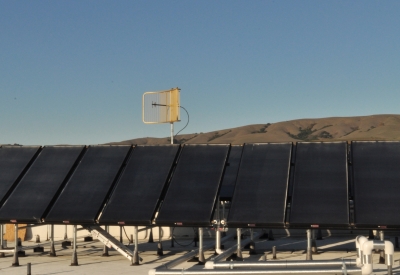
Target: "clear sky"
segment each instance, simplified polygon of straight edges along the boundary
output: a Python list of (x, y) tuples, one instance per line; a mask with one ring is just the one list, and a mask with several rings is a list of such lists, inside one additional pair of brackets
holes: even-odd
[[(141, 116), (142, 96), (144, 92), (169, 89), (173, 87), (181, 87), (181, 103), (190, 113), (190, 123), (183, 133), (198, 133), (262, 123), (270, 123), (302, 118), (314, 118), (338, 116), (359, 116), (375, 114), (399, 114), (400, 102), (400, 1), (258, 1), (213, 0), (191, 1), (183, 0), (175, 1), (121, 0), (115, 1), (87, 0), (29, 1), (0, 0), (0, 144), (48, 145), (59, 144), (97, 144), (143, 137), (169, 137), (169, 124), (155, 125), (143, 124)], [(183, 111), (180, 122), (175, 124), (176, 132), (185, 125), (187, 118)]]

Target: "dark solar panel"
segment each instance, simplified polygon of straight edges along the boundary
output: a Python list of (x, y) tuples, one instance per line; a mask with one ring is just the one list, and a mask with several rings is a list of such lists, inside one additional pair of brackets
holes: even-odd
[(245, 144), (244, 147), (234, 193), (227, 221), (229, 227), (265, 227), (270, 226), (279, 227), (283, 227), (284, 223), (286, 204), (286, 198), (288, 185), (292, 143), (266, 143), (264, 144)]
[(32, 159), (38, 151), (40, 147), (38, 146), (23, 146), (25, 147), (17, 146), (3, 146), (0, 150), (0, 205), (3, 203), (9, 193), (20, 178), (21, 175), (28, 166), (28, 165)]
[(64, 147), (44, 147), (25, 175), (0, 210), (0, 220), (8, 222), (12, 220), (15, 222), (32, 223), (40, 222), (40, 219), (62, 184), (76, 161), (78, 157), (83, 150), (83, 146), (75, 147)]
[(360, 228), (400, 228), (400, 222), (399, 213), (400, 205), (399, 193), (400, 187), (400, 142), (382, 142), (378, 141), (370, 142), (352, 141), (352, 162), (354, 186), (355, 227)]
[(156, 210), (161, 194), (168, 179), (179, 149), (179, 145), (163, 145), (159, 146), (136, 146), (133, 151), (126, 167), (112, 195), (99, 220), (100, 223), (118, 224), (132, 224), (145, 225), (150, 224)]
[(45, 221), (51, 223), (73, 223), (77, 224), (88, 223), (93, 223), (102, 208), (107, 196), (117, 177), (131, 147), (129, 146), (89, 146), (80, 163), (58, 198), (48, 214), (45, 218)]
[(212, 217), (214, 206), (216, 202), (220, 184), (229, 150), (230, 145), (185, 145), (181, 151), (176, 168), (165, 198), (163, 202), (156, 221), (156, 225), (204, 226), (209, 225)]
[(305, 143), (299, 142), (297, 144), (292, 198), (290, 216), (289, 222), (290, 226), (319, 227), (349, 227), (348, 187), (347, 168), (347, 142), (325, 142)]
[(230, 201), (233, 195), (235, 187), (236, 180), (238, 172), (243, 149), (243, 146), (239, 145), (235, 145), (237, 146), (231, 146), (231, 147), (228, 160), (228, 164), (225, 170), (224, 176), (221, 187), (220, 193), (219, 195), (221, 200), (226, 201)]

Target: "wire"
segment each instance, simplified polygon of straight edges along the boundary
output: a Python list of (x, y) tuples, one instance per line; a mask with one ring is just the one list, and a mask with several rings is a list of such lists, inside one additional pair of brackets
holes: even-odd
[(187, 110), (182, 106), (179, 107), (183, 109), (184, 109), (187, 114), (188, 118), (188, 120), (185, 126), (179, 131), (178, 132), (174, 137), (175, 137), (183, 130), (188, 126), (189, 122), (189, 114)]
[(125, 230), (124, 226), (122, 226), (122, 227), (127, 238), (129, 242), (128, 245), (132, 243), (133, 243), (133, 239), (131, 240), (128, 236)]
[[(193, 240), (189, 243), (187, 244), (182, 244), (177, 241), (174, 234), (175, 227), (173, 227), (172, 231), (173, 241), (180, 246), (185, 247), (186, 247), (192, 244), (193, 242), (194, 244), (195, 239), (191, 239)], [(194, 226), (193, 229), (195, 235), (196, 237), (196, 229)]]

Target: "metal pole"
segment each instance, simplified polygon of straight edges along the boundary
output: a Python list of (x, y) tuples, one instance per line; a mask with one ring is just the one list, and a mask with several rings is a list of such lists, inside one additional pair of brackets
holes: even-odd
[(220, 241), (221, 237), (221, 233), (219, 229), (220, 229), (220, 200), (218, 196), (217, 205), (217, 216), (216, 233), (216, 241), (215, 250), (215, 254), (221, 254), (222, 252), (221, 247), (221, 243)]
[(169, 123), (171, 124), (171, 144), (174, 144), (173, 138), (174, 134), (174, 129), (173, 122)]
[[(109, 256), (108, 249), (108, 248), (105, 244), (103, 247), (103, 252), (102, 257), (107, 257)], [(106, 224), (105, 226), (105, 230), (108, 234), (109, 230), (109, 228)]]
[[(222, 218), (225, 222), (225, 201), (220, 202), (222, 203)], [(222, 233), (222, 236), (225, 237), (226, 235), (225, 229)], [(224, 223), (224, 227), (225, 225), (227, 223)]]
[(134, 251), (132, 257), (131, 265), (139, 265), (139, 261), (138, 248), (138, 226), (134, 226), (135, 241), (134, 246), (135, 244)]
[(31, 263), (27, 263), (27, 275), (31, 275)]
[[(4, 225), (2, 224), (0, 224), (0, 249), (4, 249)], [(5, 257), (5, 253), (4, 252), (0, 252), (0, 258)]]
[(243, 258), (241, 250), (241, 228), (237, 228), (237, 250), (236, 254), (237, 260), (242, 260)]
[(150, 231), (148, 243), (154, 243), (153, 234), (152, 228), (150, 225)]
[(251, 255), (255, 255), (257, 254), (255, 250), (255, 245), (254, 238), (253, 234), (254, 232), (253, 228), (250, 228), (250, 236), (251, 240), (249, 246), (249, 254)]
[(64, 240), (67, 240), (68, 239), (67, 232), (67, 225), (65, 225), (65, 229)]
[(162, 230), (160, 225), (159, 230), (159, 239), (157, 251), (157, 255), (159, 256), (163, 256), (162, 238), (161, 233), (162, 235)]
[(273, 246), (272, 249), (273, 259), (277, 259), (276, 254), (276, 246)]
[[(380, 251), (379, 263), (381, 264), (385, 264), (385, 252), (382, 248)], [(384, 241), (384, 231), (380, 230), (382, 231), (379, 231), (380, 241)]]
[(122, 226), (120, 226), (120, 243), (123, 243), (122, 228)]
[(56, 257), (56, 254), (54, 244), (54, 224), (51, 224), (51, 231), (50, 242), (51, 240), (50, 251), (49, 256), (54, 257)]
[(73, 252), (70, 266), (78, 266), (77, 251), (77, 225), (74, 225), (73, 230)]
[(15, 238), (14, 253), (14, 257), (12, 265), (14, 267), (19, 266), (18, 251), (18, 224), (15, 224)]
[(311, 243), (312, 243), (311, 238), (311, 229), (307, 229), (307, 247), (306, 260), (312, 260), (312, 256)]
[(201, 226), (199, 229), (199, 249), (198, 260), (198, 264), (203, 265), (205, 264), (205, 259), (203, 249), (203, 229)]
[(312, 236), (312, 252), (313, 254), (317, 254), (317, 249), (316, 240), (315, 233), (315, 229), (313, 229), (311, 230)]

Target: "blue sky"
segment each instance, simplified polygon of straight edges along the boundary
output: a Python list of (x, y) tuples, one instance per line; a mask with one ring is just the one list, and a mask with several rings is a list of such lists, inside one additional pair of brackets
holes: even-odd
[[(181, 103), (190, 113), (190, 123), (183, 133), (206, 132), (251, 124), (270, 123), (294, 119), (381, 114), (398, 114), (400, 93), (400, 1), (185, 1), (100, 1), (64, 0), (56, 1), (26, 1), (0, 0), (0, 144), (15, 143), (28, 145), (79, 144), (97, 144), (143, 137), (169, 137), (169, 124), (147, 125), (142, 122), (141, 98), (144, 92), (169, 89), (173, 87), (181, 87)], [(175, 124), (176, 133), (187, 121), (186, 114), (182, 111), (181, 122)]]

